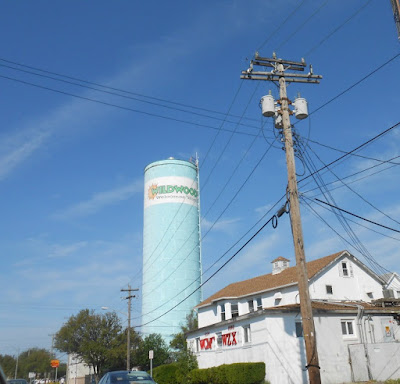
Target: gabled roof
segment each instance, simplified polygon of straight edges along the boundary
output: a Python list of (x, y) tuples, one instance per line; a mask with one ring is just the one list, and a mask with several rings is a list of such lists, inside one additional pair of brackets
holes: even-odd
[[(196, 306), (197, 308), (209, 305), (213, 302), (219, 300), (226, 298), (236, 298), (266, 291), (284, 286), (297, 284), (297, 267), (290, 267), (277, 274), (267, 274), (243, 281), (230, 284), (205, 300)], [(316, 275), (338, 258), (345, 254), (349, 256), (351, 255), (346, 251), (343, 251), (318, 259), (308, 262), (307, 267), (308, 278), (310, 279)]]
[(387, 274), (380, 275), (380, 278), (388, 285), (393, 281), (396, 276), (398, 280), (400, 280), (400, 276), (395, 272), (391, 272), (389, 273), (385, 273)]

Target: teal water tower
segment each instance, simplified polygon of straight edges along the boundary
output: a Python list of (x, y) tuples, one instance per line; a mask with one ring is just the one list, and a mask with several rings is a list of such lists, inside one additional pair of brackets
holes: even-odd
[(173, 335), (180, 332), (180, 325), (185, 324), (186, 316), (201, 300), (201, 250), (200, 243), (198, 165), (191, 162), (169, 158), (168, 160), (158, 161), (150, 164), (145, 168), (144, 201), (143, 254), (142, 309), (142, 332), (145, 336), (151, 333), (160, 333), (168, 344)]

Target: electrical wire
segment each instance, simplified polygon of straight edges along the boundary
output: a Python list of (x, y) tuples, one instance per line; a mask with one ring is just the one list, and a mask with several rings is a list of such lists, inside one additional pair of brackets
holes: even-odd
[[(384, 160), (368, 156), (360, 155), (361, 154), (352, 153), (351, 156), (362, 158), (367, 160), (371, 160), (382, 163), (388, 163), (396, 165), (400, 165), (400, 163), (396, 162), (393, 162), (389, 160)], [(317, 145), (342, 153), (347, 153), (347, 151), (339, 149), (329, 145), (308, 138), (307, 141), (311, 142)]]
[[(371, 207), (376, 210), (389, 219), (394, 222), (400, 225), (400, 222), (396, 220), (371, 203), (360, 194), (353, 189), (347, 184), (339, 177), (328, 167), (328, 171), (332, 173), (338, 180), (340, 182), (347, 188), (361, 199)], [(314, 154), (323, 165), (324, 163), (321, 159), (316, 153), (309, 145), (308, 147)]]
[[(349, 237), (360, 254), (362, 254), (372, 269), (376, 271), (379, 270), (381, 271), (386, 269), (380, 265), (370, 253), (361, 241), (350, 225), (347, 221), (342, 212), (332, 209), (332, 213), (335, 215), (342, 227), (346, 232)], [(335, 205), (337, 205), (334, 198), (326, 187), (322, 178), (318, 173), (312, 176), (319, 187), (323, 195), (326, 200), (331, 202)], [(301, 152), (305, 155), (306, 162), (305, 162), (308, 167), (312, 167), (316, 168), (312, 161), (312, 159), (308, 156), (306, 151)], [(311, 169), (309, 169), (309, 170), (311, 174)]]
[[(230, 123), (234, 124), (237, 122), (227, 120), (227, 115), (223, 118), (208, 115), (201, 113), (190, 111), (184, 109), (161, 104), (156, 102), (140, 99), (140, 98), (127, 95), (120, 94), (112, 91), (108, 91), (90, 86), (66, 80), (60, 79), (50, 76), (40, 74), (25, 70), (2, 64), (0, 64), (0, 67), (4, 67), (18, 71), (30, 74), (44, 78), (46, 78), (87, 89), (127, 99), (132, 100), (151, 105), (153, 105), (176, 111), (194, 115), (197, 116), (224, 122), (225, 123)], [(239, 122), (240, 125), (256, 129), (258, 130), (257, 126), (246, 124)], [(244, 119), (243, 115), (240, 120)]]
[[(68, 92), (59, 90), (45, 86), (40, 85), (22, 80), (14, 78), (8, 76), (0, 75), (0, 77), (5, 79), (42, 89), (64, 95), (73, 97), (78, 99), (92, 102), (126, 111), (142, 114), (147, 116), (160, 118), (166, 120), (192, 125), (197, 127), (213, 129), (214, 130), (221, 130), (229, 132), (232, 132), (232, 130), (217, 127), (185, 120), (157, 114), (144, 111), (111, 103), (94, 99), (89, 97), (81, 96)], [(236, 130), (235, 133), (250, 136), (254, 136), (257, 134), (252, 134), (247, 132)]]
[[(64, 78), (99, 87), (127, 94), (141, 97), (157, 101), (171, 104), (203, 111), (205, 112), (217, 114), (225, 116), (226, 114), (223, 112), (218, 111), (187, 104), (176, 102), (169, 100), (155, 97), (147, 95), (140, 93), (129, 91), (119, 88), (107, 86), (103, 84), (98, 83), (63, 74), (46, 70), (36, 67), (9, 60), (4, 58), (0, 58), (0, 61), (6, 62), (10, 64), (17, 65), (22, 67), (31, 69), (36, 71), (53, 75)], [(243, 119), (257, 121), (257, 119), (246, 117)], [(234, 117), (240, 117), (235, 115), (228, 115)], [(163, 106), (162, 104), (159, 105)]]
[(300, 183), (308, 179), (313, 176), (313, 175), (318, 173), (334, 164), (347, 157), (353, 153), (364, 147), (381, 137), (385, 135), (392, 130), (396, 128), (400, 125), (400, 122), (397, 122), (397, 123), (388, 128), (370, 139), (361, 144), (352, 150), (347, 152), (338, 158), (320, 168), (309, 175), (301, 179), (299, 182)]
[(312, 13), (294, 32), (285, 40), (277, 47), (277, 50), (281, 49), (286, 43), (302, 29), (316, 14), (320, 12), (322, 8), (326, 6), (329, 1), (330, 0), (326, 0), (323, 4), (321, 4), (319, 8)]
[(349, 17), (341, 24), (338, 26), (330, 33), (322, 39), (305, 54), (304, 57), (308, 57), (311, 53), (323, 44), (333, 35), (337, 32), (345, 25), (350, 21), (356, 16), (365, 8), (370, 4), (372, 0), (369, 0), (362, 4), (362, 5), (358, 10)]
[[(385, 168), (372, 173), (360, 178), (347, 182), (347, 184), (351, 184), (365, 179), (377, 174), (385, 171), (390, 169), (394, 167), (396, 167), (396, 165), (392, 165)], [(383, 165), (385, 163), (381, 163), (366, 168), (341, 178), (343, 180), (357, 175), (365, 172), (372, 169)], [(339, 181), (335, 180), (325, 184), (328, 185), (326, 186), (334, 184), (339, 183)], [(344, 187), (344, 185), (339, 185), (338, 187), (328, 189), (331, 191)], [(318, 187), (314, 187), (316, 188), (313, 188), (303, 192), (303, 193), (307, 193), (315, 190), (319, 188)], [(400, 158), (400, 155), (390, 159), (393, 160), (397, 158)], [(319, 194), (316, 195), (311, 197), (315, 197), (321, 195)], [(308, 183), (304, 184), (308, 186)]]
[(395, 229), (384, 225), (363, 217), (344, 209), (337, 206), (321, 200), (319, 199), (314, 199), (317, 201), (321, 203), (329, 206), (333, 208), (341, 211), (350, 215), (358, 218), (365, 221), (380, 227), (399, 233), (400, 233), (400, 230)]
[[(255, 166), (241, 185), (228, 203), (207, 231), (202, 237), (201, 242), (204, 241), (205, 238), (210, 232), (223, 215), (233, 202), (254, 173), (258, 167), (262, 162), (272, 146), (270, 145), (266, 150)], [(186, 257), (182, 261), (164, 280), (158, 283), (157, 288), (167, 281), (179, 268), (186, 260), (198, 245), (196, 244), (188, 253)], [(194, 229), (187, 239), (177, 251), (176, 254), (179, 254), (181, 250), (184, 246), (190, 237), (196, 229)], [(150, 295), (154, 290), (146, 294)], [(146, 295), (142, 296), (146, 298)], [(224, 187), (221, 192), (222, 193)]]
[[(386, 66), (396, 59), (400, 56), (400, 52), (399, 52), (391, 58), (369, 73), (355, 83), (354, 83), (338, 94), (314, 110), (309, 113), (309, 116), (319, 111), (325, 107), (345, 94), (354, 88)], [(292, 125), (295, 125), (299, 123), (300, 122), (297, 122)]]
[(151, 323), (161, 318), (176, 308), (190, 297), (196, 292), (200, 289), (209, 281), (219, 272), (231, 261), (254, 239), (272, 220), (276, 216), (274, 215), (265, 223), (258, 229), (256, 233), (251, 236), (232, 256), (226, 261), (208, 278), (200, 284), (200, 286), (193, 291), (187, 296), (178, 303), (171, 308), (152, 320), (142, 324), (141, 324), (136, 327), (142, 327)]
[(289, 20), (301, 7), (304, 4), (305, 0), (302, 0), (298, 6), (289, 14), (283, 22), (279, 23), (279, 25), (264, 41), (259, 47), (257, 50), (260, 51), (273, 36), (286, 24)]

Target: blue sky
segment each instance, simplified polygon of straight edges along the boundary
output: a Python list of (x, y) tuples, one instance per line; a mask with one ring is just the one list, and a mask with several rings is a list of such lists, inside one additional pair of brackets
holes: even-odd
[[(51, 337), (71, 315), (86, 307), (100, 312), (103, 305), (118, 311), (125, 322), (126, 303), (120, 291), (129, 284), (140, 289), (143, 209), (143, 170), (148, 163), (170, 157), (186, 160), (198, 153), (200, 164), (202, 231), (205, 236), (201, 247), (205, 280), (237, 249), (238, 245), (217, 263), (212, 265), (280, 199), (286, 188), (285, 158), (270, 119), (260, 119), (259, 99), (271, 89), (276, 99), (278, 95), (275, 84), (240, 80), (240, 72), (246, 69), (255, 51), (269, 58), (274, 50), (280, 58), (297, 61), (304, 57), (323, 78), (320, 85), (289, 85), (288, 96), (293, 100), (299, 91), (309, 102), (310, 118), (296, 124), (296, 130), (308, 146), (307, 152), (317, 169), (334, 160), (370, 139), (399, 122), (400, 48), (389, 0), (352, 0), (210, 1), (138, 2), (134, 1), (58, 2), (44, 1), (3, 2), (0, 14), (0, 33), (4, 37), (0, 57), (0, 276), (2, 287), (0, 302), (0, 352), (13, 354), (31, 347), (51, 347)], [(395, 128), (356, 153), (364, 157), (349, 156), (321, 174), (324, 184), (363, 171), (357, 175), (329, 185), (337, 206), (399, 231), (400, 204), (398, 200), (399, 170), (396, 164), (383, 164), (370, 158), (386, 160), (399, 156), (400, 128)], [(321, 221), (303, 202), (302, 217), (308, 261), (346, 248), (365, 264), (372, 256), (376, 273), (386, 270), (400, 272), (398, 246), (400, 234), (348, 216), (350, 226), (362, 244), (363, 252), (356, 249), (333, 213), (306, 199), (324, 199), (311, 178), (299, 185), (304, 198), (325, 221)], [(288, 216), (284, 215), (275, 231), (270, 225), (203, 288), (204, 299), (227, 284), (272, 271), (270, 262), (279, 255), (294, 260)], [(140, 326), (140, 292), (133, 304), (133, 325)], [(309, 174), (304, 162), (297, 160), (298, 174)], [(71, 78), (88, 81), (116, 89), (98, 87)], [(256, 228), (277, 211), (277, 205)]]

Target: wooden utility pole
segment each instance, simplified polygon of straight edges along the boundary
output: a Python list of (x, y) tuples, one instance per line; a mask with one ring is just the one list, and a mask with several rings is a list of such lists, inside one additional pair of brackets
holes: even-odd
[[(276, 81), (279, 82), (280, 94), (280, 99), (278, 102), (282, 107), (276, 112), (282, 116), (282, 128), (285, 145), (288, 179), (288, 188), (287, 193), (290, 205), (290, 217), (296, 260), (300, 305), (303, 327), (303, 333), (306, 349), (307, 363), (306, 367), (309, 375), (309, 382), (312, 384), (321, 384), (319, 361), (317, 348), (315, 331), (309, 289), (306, 261), (304, 247), (296, 173), (291, 123), (290, 118), (289, 101), (287, 97), (286, 87), (286, 83), (290, 82), (313, 83), (318, 83), (322, 76), (313, 74), (311, 65), (309, 74), (284, 73), (287, 69), (299, 71), (303, 71), (306, 65), (304, 61), (299, 62), (295, 62), (274, 58), (266, 58), (260, 57), (256, 52), (255, 59), (250, 62), (250, 68), (246, 71), (242, 71), (241, 79)], [(261, 71), (254, 71), (254, 66), (272, 67), (271, 72)]]
[(397, 30), (399, 41), (400, 39), (400, 1), (398, 0), (391, 0), (391, 2), (394, 18)]
[(127, 338), (127, 369), (129, 372), (130, 368), (130, 338), (131, 318), (131, 299), (136, 297), (137, 296), (131, 294), (132, 292), (140, 290), (138, 289), (132, 289), (129, 283), (128, 285), (128, 289), (121, 289), (121, 292), (129, 292), (128, 296), (123, 298), (128, 300), (128, 317)]

